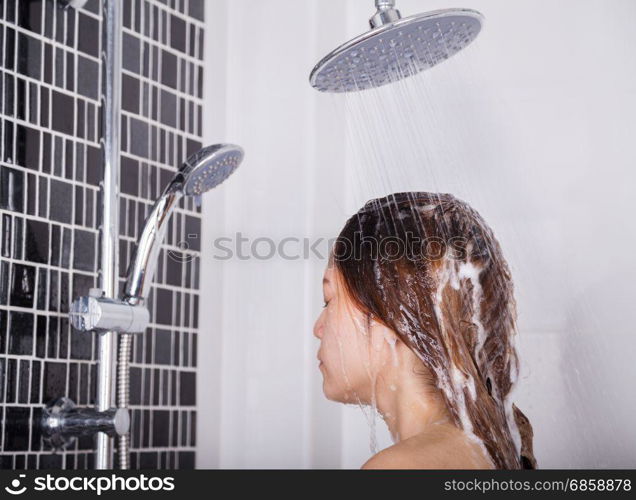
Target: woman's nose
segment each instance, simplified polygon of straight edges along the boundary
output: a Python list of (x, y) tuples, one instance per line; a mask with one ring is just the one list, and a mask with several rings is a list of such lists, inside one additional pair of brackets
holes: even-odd
[(316, 338), (321, 339), (322, 337), (323, 324), (322, 319), (322, 312), (321, 314), (316, 321), (313, 328), (313, 333)]

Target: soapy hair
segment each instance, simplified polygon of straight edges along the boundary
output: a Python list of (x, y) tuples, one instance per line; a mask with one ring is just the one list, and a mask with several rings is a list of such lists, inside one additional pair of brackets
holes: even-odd
[(346, 291), (360, 309), (396, 332), (400, 339), (413, 350), (431, 372), (434, 384), (441, 393), (455, 424), (481, 445), (496, 469), (537, 468), (532, 447), (533, 432), (529, 420), (511, 401), (511, 392), (517, 380), (519, 363), (515, 342), (516, 334), (516, 310), (511, 273), (493, 233), (480, 215), (466, 203), (449, 194), (410, 192), (394, 194), (370, 201), (348, 220), (333, 247), (332, 262), (343, 279)]

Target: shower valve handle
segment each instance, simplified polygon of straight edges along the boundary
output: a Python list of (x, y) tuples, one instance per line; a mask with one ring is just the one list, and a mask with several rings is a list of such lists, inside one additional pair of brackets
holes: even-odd
[(63, 449), (72, 444), (76, 437), (91, 435), (102, 431), (110, 436), (126, 434), (130, 426), (129, 412), (125, 409), (119, 408), (113, 408), (103, 411), (99, 411), (91, 407), (76, 407), (73, 401), (63, 396), (44, 407), (40, 423), (43, 436), (55, 450)]

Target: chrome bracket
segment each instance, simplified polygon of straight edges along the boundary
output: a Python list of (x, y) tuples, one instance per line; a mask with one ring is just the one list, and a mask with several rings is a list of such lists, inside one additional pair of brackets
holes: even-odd
[(78, 297), (71, 305), (69, 314), (71, 323), (75, 329), (85, 332), (91, 331), (102, 332), (115, 331), (119, 333), (143, 333), (149, 322), (149, 311), (145, 306), (132, 304), (124, 301), (107, 298), (100, 288), (92, 288), (87, 296)]

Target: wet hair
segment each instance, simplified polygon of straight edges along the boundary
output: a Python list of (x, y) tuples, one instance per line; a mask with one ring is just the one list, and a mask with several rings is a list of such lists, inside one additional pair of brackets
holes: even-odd
[(517, 379), (519, 363), (515, 346), (516, 326), (516, 311), (511, 274), (498, 242), (481, 216), (466, 203), (449, 194), (416, 192), (394, 194), (367, 202), (345, 225), (334, 245), (331, 259), (355, 305), (372, 318), (390, 328), (412, 349), (430, 371), (455, 424), (482, 445), (497, 469), (537, 468), (532, 448), (532, 427), (528, 419), (510, 400), (511, 391)]

